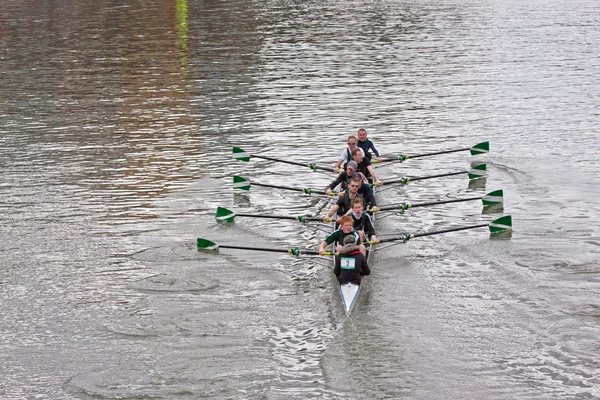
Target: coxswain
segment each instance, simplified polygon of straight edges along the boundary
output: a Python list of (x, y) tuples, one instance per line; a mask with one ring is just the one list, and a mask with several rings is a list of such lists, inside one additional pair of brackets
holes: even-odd
[(340, 254), (336, 255), (334, 269), (333, 271), (337, 278), (340, 285), (351, 283), (358, 285), (360, 285), (363, 276), (371, 274), (366, 257), (357, 247), (356, 241), (352, 236), (348, 235), (344, 239), (343, 243), (344, 245), (340, 251)]

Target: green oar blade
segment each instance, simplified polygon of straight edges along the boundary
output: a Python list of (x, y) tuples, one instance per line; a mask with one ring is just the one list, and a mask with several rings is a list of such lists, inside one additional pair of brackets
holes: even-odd
[(489, 142), (488, 141), (477, 144), (470, 148), (470, 151), (471, 155), (475, 155), (484, 154), (489, 152)]
[(468, 176), (470, 180), (473, 180), (482, 178), (486, 177), (487, 173), (487, 168), (486, 164), (480, 164), (475, 166), (470, 170), (468, 172)]
[(234, 222), (235, 213), (232, 211), (226, 208), (218, 206), (216, 213), (216, 219), (220, 221), (230, 222)]
[(489, 224), (489, 229), (491, 233), (498, 233), (507, 231), (512, 230), (512, 217), (509, 215), (498, 218)]
[(218, 248), (217, 244), (213, 242), (206, 239), (201, 238), (197, 238), (197, 247), (201, 249), (216, 249)]
[(238, 147), (233, 147), (233, 158), (241, 161), (248, 162), (249, 162), (250, 158), (250, 154), (247, 153), (242, 149)]
[(240, 176), (234, 176), (233, 179), (233, 185), (234, 189), (239, 189), (248, 191), (250, 188), (250, 181), (247, 179)]
[(483, 206), (485, 207), (503, 203), (503, 190), (501, 189), (491, 192), (490, 192), (482, 197)]

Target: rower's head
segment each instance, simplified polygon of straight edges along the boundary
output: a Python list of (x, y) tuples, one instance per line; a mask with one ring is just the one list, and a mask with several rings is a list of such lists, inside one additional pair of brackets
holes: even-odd
[(348, 182), (348, 187), (350, 192), (354, 193), (358, 192), (358, 191), (362, 184), (362, 175), (359, 173), (356, 173), (352, 174), (350, 179)]
[(366, 140), (367, 136), (367, 132), (366, 129), (362, 128), (360, 128), (357, 133), (358, 140), (362, 142)]
[(351, 151), (357, 148), (357, 138), (354, 136), (349, 136), (347, 142), (348, 147)]
[(358, 164), (360, 164), (363, 160), (364, 155), (363, 154), (362, 150), (359, 148), (354, 148), (351, 153), (354, 161)]
[(356, 237), (353, 235), (348, 235), (344, 237), (342, 244), (345, 246), (349, 246), (356, 245)]
[(341, 228), (344, 233), (350, 233), (353, 227), (353, 219), (350, 215), (346, 215), (341, 218), (339, 223)]
[(346, 171), (348, 176), (352, 176), (357, 170), (358, 166), (356, 162), (352, 161), (349, 161), (346, 165)]
[(364, 209), (364, 200), (359, 196), (358, 196), (351, 200), (351, 207), (353, 211), (356, 215), (362, 215), (362, 213)]

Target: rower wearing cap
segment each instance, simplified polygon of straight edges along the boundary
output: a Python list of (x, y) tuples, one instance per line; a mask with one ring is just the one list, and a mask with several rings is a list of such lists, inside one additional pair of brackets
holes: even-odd
[(356, 162), (350, 160), (345, 167), (345, 171), (338, 175), (336, 179), (329, 185), (327, 186), (326, 191), (326, 195), (330, 195), (333, 190), (339, 185), (341, 185), (341, 191), (346, 190), (348, 181), (352, 175), (356, 172), (358, 167)]
[[(334, 168), (336, 171), (339, 170), (342, 165), (350, 161), (353, 159), (352, 155), (352, 151), (356, 149), (358, 141), (355, 136), (349, 136), (347, 142), (347, 146), (344, 150), (340, 155), (336, 163)], [(363, 150), (361, 148), (360, 151), (364, 154)]]
[(353, 160), (357, 163), (358, 169), (357, 171), (363, 174), (367, 179), (371, 177), (375, 180), (375, 184), (379, 186), (383, 184), (376, 174), (372, 165), (368, 158), (364, 157), (364, 155), (361, 149), (354, 149), (352, 153)]
[[(333, 243), (337, 242), (336, 252), (341, 254), (350, 253), (357, 250), (364, 256), (366, 256), (366, 249), (360, 242), (360, 235), (353, 227), (353, 221), (352, 217), (346, 215), (341, 218), (339, 222), (340, 228), (330, 234), (320, 243), (319, 254), (323, 255), (325, 251), (325, 247)], [(348, 245), (350, 242), (353, 245)], [(339, 245), (341, 244), (345, 244), (347, 245)]]
[(339, 254), (335, 257), (334, 273), (337, 277), (340, 285), (348, 283), (352, 283), (356, 285), (360, 285), (362, 277), (371, 273), (367, 261), (366, 256), (357, 248), (355, 240), (352, 236), (345, 236), (342, 249)]
[[(347, 190), (344, 196), (340, 197), (336, 203), (330, 209), (324, 219), (324, 221), (330, 221), (334, 214), (336, 214), (341, 217), (348, 213), (351, 208), (351, 201), (355, 198), (360, 197), (364, 200), (366, 207), (370, 207), (372, 211), (377, 211), (376, 202), (373, 192), (369, 185), (362, 182), (362, 175), (358, 173), (354, 173), (348, 182)], [(360, 189), (361, 193), (358, 193)]]

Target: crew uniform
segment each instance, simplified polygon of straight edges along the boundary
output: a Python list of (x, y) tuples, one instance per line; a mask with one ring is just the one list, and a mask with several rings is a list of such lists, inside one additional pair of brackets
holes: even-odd
[(359, 163), (357, 163), (357, 172), (361, 172), (370, 182), (372, 182), (372, 178), (370, 173), (368, 169), (368, 167), (372, 165), (371, 161), (366, 157), (363, 157), (363, 160)]
[[(351, 283), (358, 285), (360, 285), (362, 277), (370, 274), (370, 270), (366, 258), (358, 249), (349, 253), (337, 255), (335, 259), (334, 273), (337, 277), (340, 284)], [(345, 243), (345, 246), (351, 245), (356, 245), (357, 241), (353, 241), (350, 237), (346, 237), (347, 241), (340, 243)]]
[[(340, 155), (338, 159), (340, 160), (344, 160), (342, 166), (345, 171), (346, 165), (349, 161), (353, 161), (353, 158), (351, 152), (352, 152), (347, 146), (342, 152)], [(363, 154), (363, 156), (367, 157), (366, 153), (365, 152), (362, 148), (360, 148)], [(358, 144), (358, 140), (357, 138), (357, 142)]]
[(374, 143), (369, 139), (368, 138), (364, 141), (360, 141), (357, 137), (357, 147), (362, 149), (366, 157), (371, 161), (372, 157), (370, 150), (372, 150), (376, 157), (380, 157), (380, 154)]
[(353, 228), (358, 231), (363, 231), (365, 234), (365, 238), (369, 238), (375, 235), (375, 230), (372, 221), (371, 217), (364, 211), (359, 219), (354, 212), (351, 212), (350, 215), (353, 219)]
[[(360, 240), (360, 236), (358, 232), (353, 228), (348, 234), (344, 233), (342, 229), (339, 228), (326, 237), (324, 241), (329, 245), (335, 242), (340, 243), (346, 243), (353, 238), (355, 239), (352, 243), (358, 243)], [(345, 237), (350, 236), (347, 240)]]
[[(359, 189), (357, 195), (363, 198), (365, 205), (365, 209), (369, 209), (376, 206), (376, 202), (375, 197), (371, 188), (368, 184), (363, 183)], [(346, 214), (351, 208), (351, 198), (349, 197), (350, 193), (348, 191), (344, 196), (340, 197), (336, 203), (337, 206), (339, 207), (337, 211), (338, 216), (342, 216)]]

